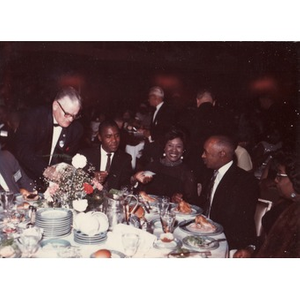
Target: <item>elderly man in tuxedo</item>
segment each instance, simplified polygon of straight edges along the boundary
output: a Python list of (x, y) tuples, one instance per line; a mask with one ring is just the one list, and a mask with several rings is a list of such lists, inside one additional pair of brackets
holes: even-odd
[(214, 174), (210, 181), (205, 185), (201, 195), (201, 202), (200, 206), (204, 209), (205, 214), (214, 221), (222, 225), (229, 244), (229, 249), (254, 248), (256, 237), (254, 218), (257, 200), (259, 195), (258, 180), (251, 174), (236, 166), (233, 160), (236, 145), (232, 139), (227, 136), (217, 136), (210, 136), (204, 144), (204, 150), (202, 157), (206, 166), (210, 169), (214, 170)]
[(87, 158), (88, 163), (92, 165), (95, 169), (95, 176), (98, 180), (108, 191), (113, 188), (117, 189), (130, 184), (130, 178), (133, 172), (131, 162), (131, 155), (119, 149), (120, 143), (120, 130), (116, 122), (110, 119), (105, 119), (99, 126), (98, 138), (100, 142), (100, 146), (80, 150), (79, 152)]
[(151, 118), (150, 130), (144, 130), (144, 134), (147, 139), (144, 148), (142, 158), (140, 161), (143, 166), (147, 165), (151, 161), (158, 158), (162, 155), (163, 151), (163, 139), (166, 132), (175, 124), (176, 118), (176, 112), (173, 106), (168, 103), (164, 100), (165, 95), (163, 90), (160, 86), (155, 86), (150, 89), (148, 95), (148, 100), (149, 104), (153, 109), (152, 113)]
[(37, 184), (42, 183), (42, 174), (47, 166), (63, 162), (70, 163), (73, 156), (78, 150), (81, 137), (83, 133), (83, 126), (77, 121), (82, 105), (82, 99), (78, 92), (73, 87), (66, 87), (58, 92), (51, 106), (43, 106), (34, 108), (27, 111), (21, 119), (20, 124), (15, 136), (14, 145), (14, 153), (20, 164), (28, 176), (37, 182)]

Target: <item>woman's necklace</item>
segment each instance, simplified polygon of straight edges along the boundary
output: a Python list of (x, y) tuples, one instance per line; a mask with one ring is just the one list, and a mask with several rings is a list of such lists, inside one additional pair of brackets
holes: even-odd
[(182, 162), (182, 160), (180, 159), (174, 162), (172, 162), (168, 160), (165, 158), (161, 158), (160, 161), (164, 166), (171, 166), (171, 167), (180, 165)]

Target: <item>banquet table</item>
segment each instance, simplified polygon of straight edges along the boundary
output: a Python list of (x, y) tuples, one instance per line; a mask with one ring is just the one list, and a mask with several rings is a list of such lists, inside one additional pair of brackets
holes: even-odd
[[(188, 249), (191, 253), (189, 257), (194, 258), (225, 258), (229, 257), (229, 253), (228, 246), (225, 235), (222, 230), (210, 235), (206, 233), (207, 238), (222, 239), (215, 248), (207, 249), (194, 249), (190, 247), (183, 242), (184, 238), (193, 234), (182, 229), (180, 225), (184, 222), (195, 218), (195, 215), (176, 214), (176, 225), (173, 233), (174, 237), (174, 241), (170, 244), (161, 242), (160, 237), (163, 232), (158, 214), (154, 207), (144, 216), (148, 224), (151, 224), (150, 231), (148, 225), (147, 229), (140, 229), (125, 223), (116, 224), (112, 229), (108, 230), (104, 239), (98, 242), (78, 242), (78, 237), (75, 236), (77, 232), (74, 225), (74, 220), (78, 212), (72, 210), (72, 225), (69, 232), (61, 236), (44, 235), (40, 242), (40, 246), (37, 251), (30, 257), (43, 258), (74, 257), (90, 258), (97, 250), (104, 249), (108, 249), (113, 253), (112, 257), (125, 257), (124, 250), (122, 243), (122, 234), (131, 232), (139, 234), (140, 239), (139, 247), (133, 258), (167, 258), (172, 251), (178, 252), (183, 249)], [(49, 243), (52, 239), (69, 245), (67, 251), (60, 251), (65, 249), (60, 247), (56, 248)], [(22, 254), (20, 257), (28, 257)], [(67, 210), (69, 216), (71, 211)], [(44, 210), (48, 213), (47, 209)]]
[[(72, 230), (68, 236), (60, 238), (69, 242), (73, 246), (77, 248), (81, 258), (90, 258), (93, 253), (101, 249), (106, 249), (114, 251), (118, 253), (124, 254), (121, 237), (123, 233), (127, 233), (131, 232), (136, 233), (140, 236), (140, 245), (136, 253), (133, 257), (136, 258), (167, 258), (169, 253), (175, 249), (171, 248), (157, 248), (153, 246), (159, 239), (162, 229), (160, 226), (154, 229), (153, 234), (146, 231), (127, 224), (119, 223), (113, 229), (108, 231), (106, 240), (98, 244), (89, 245), (87, 244), (80, 244), (74, 241), (74, 233)], [(190, 257), (199, 258), (224, 258), (228, 257), (228, 245), (226, 240), (220, 242), (218, 248), (216, 249), (209, 250), (209, 255), (195, 253)], [(34, 256), (35, 257), (43, 258), (52, 257), (60, 257), (56, 251), (52, 249), (43, 249), (41, 246)], [(189, 234), (177, 226), (174, 231), (174, 235), (175, 239), (180, 241)], [(152, 213), (144, 215), (148, 222), (157, 220), (159, 214)], [(225, 237), (224, 232), (211, 236), (216, 239), (224, 239)], [(181, 217), (178, 218), (178, 224), (187, 218)], [(53, 238), (51, 236), (45, 240)], [(191, 248), (190, 251), (194, 252)], [(187, 248), (183, 245), (184, 248)]]

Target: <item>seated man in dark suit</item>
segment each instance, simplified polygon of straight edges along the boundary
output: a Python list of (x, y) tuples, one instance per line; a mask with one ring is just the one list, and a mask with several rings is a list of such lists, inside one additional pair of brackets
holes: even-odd
[(63, 162), (70, 163), (73, 156), (77, 153), (80, 139), (83, 133), (83, 128), (81, 124), (75, 120), (79, 117), (79, 113), (82, 105), (82, 99), (78, 92), (73, 87), (67, 87), (58, 92), (51, 106), (42, 106), (28, 110), (21, 119), (20, 123), (15, 135), (13, 149), (13, 153), (18, 160), (21, 166), (28, 176), (39, 184), (43, 185), (42, 174), (47, 166)]
[(204, 144), (204, 151), (202, 157), (206, 166), (210, 169), (214, 169), (214, 175), (212, 179), (209, 183), (205, 184), (201, 196), (201, 201), (200, 205), (204, 210), (205, 214), (214, 221), (222, 225), (229, 244), (229, 249), (253, 248), (256, 241), (256, 235), (254, 217), (257, 202), (259, 194), (258, 181), (253, 175), (236, 166), (233, 160), (236, 145), (231, 138), (224, 136), (211, 136)]
[(8, 191), (9, 190), (16, 194), (21, 192), (26, 194), (27, 193), (33, 192), (34, 188), (33, 181), (29, 179), (27, 175), (24, 173), (15, 157), (8, 151), (0, 149), (0, 190), (4, 190)]
[(98, 180), (108, 191), (113, 188), (117, 189), (130, 184), (130, 178), (133, 172), (131, 164), (131, 156), (123, 151), (119, 149), (120, 141), (120, 129), (114, 120), (107, 119), (101, 123), (99, 127), (98, 139), (100, 140), (101, 144), (96, 147), (83, 149), (78, 152), (86, 157), (88, 162), (95, 168), (95, 174)]

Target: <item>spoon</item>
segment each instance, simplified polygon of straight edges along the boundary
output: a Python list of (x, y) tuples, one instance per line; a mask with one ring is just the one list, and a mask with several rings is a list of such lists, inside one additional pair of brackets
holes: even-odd
[(207, 243), (205, 243), (205, 246), (207, 246), (215, 242), (219, 242), (226, 241), (226, 240), (224, 237), (223, 239), (219, 239), (213, 240)]

